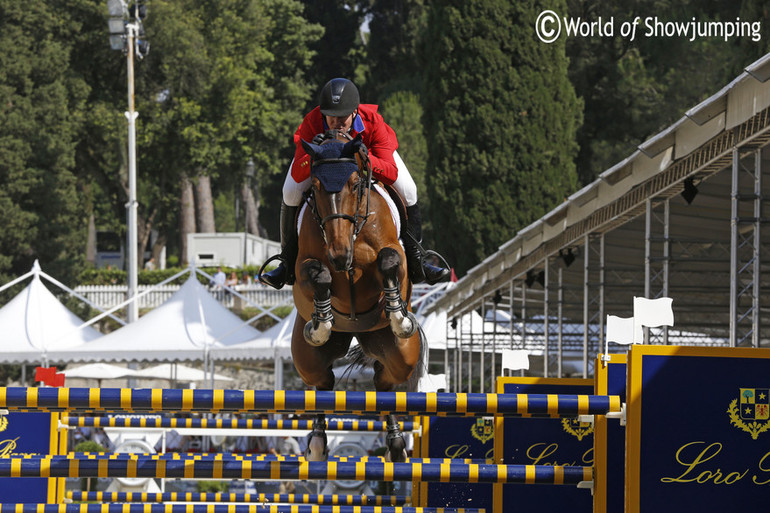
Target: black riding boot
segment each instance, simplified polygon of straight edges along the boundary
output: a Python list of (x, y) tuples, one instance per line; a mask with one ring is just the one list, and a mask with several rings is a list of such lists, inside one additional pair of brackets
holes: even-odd
[(451, 273), (449, 269), (433, 265), (425, 261), (423, 257), (423, 252), (419, 244), (422, 240), (422, 226), (420, 210), (418, 204), (406, 207), (407, 217), (407, 231), (411, 236), (407, 235), (402, 238), (407, 259), (407, 263), (409, 276), (412, 283), (419, 283), (424, 281), (431, 285), (445, 280), (449, 278)]
[(295, 280), (295, 268), (298, 251), (298, 240), (296, 224), (296, 215), (299, 207), (295, 207), (289, 206), (282, 202), (280, 214), (280, 227), (281, 245), (280, 264), (274, 269), (259, 276), (261, 282), (277, 289), (281, 289), (286, 284), (292, 285)]

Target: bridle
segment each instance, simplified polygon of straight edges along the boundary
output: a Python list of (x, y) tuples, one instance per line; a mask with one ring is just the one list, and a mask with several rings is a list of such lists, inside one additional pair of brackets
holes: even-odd
[[(369, 216), (370, 197), (372, 185), (372, 177), (370, 161), (367, 157), (359, 162), (353, 157), (339, 157), (315, 160), (312, 163), (312, 167), (330, 163), (356, 163), (358, 167), (358, 174), (359, 178), (354, 187), (357, 199), (355, 212), (352, 216), (348, 214), (334, 212), (322, 218), (319, 213), (316, 206), (315, 187), (311, 186), (307, 193), (306, 201), (321, 229), (324, 241), (328, 244), (325, 228), (326, 223), (335, 219), (343, 219), (352, 223), (354, 227), (351, 237), (351, 247), (355, 241), (358, 235), (364, 227)], [(351, 141), (349, 134), (339, 133), (344, 137)], [(361, 205), (365, 201), (364, 214), (361, 214)], [(333, 202), (337, 193), (329, 193)]]
[[(326, 223), (335, 219), (344, 219), (354, 224), (350, 239), (350, 247), (354, 248), (355, 241), (358, 235), (363, 229), (370, 215), (370, 200), (373, 181), (370, 161), (367, 154), (359, 152), (357, 157), (342, 157), (313, 160), (312, 167), (330, 163), (356, 163), (358, 168), (358, 179), (353, 187), (356, 194), (356, 207), (354, 215), (334, 212), (322, 218), (317, 209), (316, 187), (312, 184), (306, 193), (305, 200), (321, 230), (324, 242), (328, 247), (328, 239), (325, 228)], [(353, 320), (357, 319), (356, 308), (356, 295), (354, 275), (353, 258), (345, 269), (347, 273), (351, 300), (349, 319)], [(353, 139), (346, 133), (337, 132), (334, 136), (328, 131), (324, 136), (325, 141), (336, 139), (336, 135), (340, 135), (349, 140)], [(336, 193), (330, 193), (332, 202), (336, 203)], [(362, 206), (365, 202), (364, 214), (361, 214)]]

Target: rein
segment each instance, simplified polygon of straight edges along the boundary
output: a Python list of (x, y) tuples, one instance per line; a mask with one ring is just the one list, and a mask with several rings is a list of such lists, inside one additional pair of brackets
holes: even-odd
[[(351, 248), (354, 248), (356, 238), (364, 227), (370, 215), (370, 199), (373, 180), (370, 161), (368, 155), (364, 156), (359, 155), (360, 160), (349, 157), (322, 159), (313, 162), (312, 167), (324, 164), (346, 162), (357, 162), (359, 178), (354, 187), (357, 197), (356, 207), (354, 215), (339, 213), (334, 213), (321, 218), (316, 206), (315, 188), (311, 187), (306, 194), (306, 201), (309, 208), (320, 227), (324, 241), (328, 246), (328, 241), (324, 225), (329, 221), (336, 219), (343, 219), (352, 223), (354, 227), (350, 241)], [(350, 290), (351, 304), (350, 320), (356, 320), (355, 300), (354, 273), (353, 261), (347, 269)], [(364, 215), (360, 213), (365, 194), (365, 202)], [(346, 138), (350, 139), (349, 135), (343, 134)], [(332, 193), (332, 200), (337, 193)]]

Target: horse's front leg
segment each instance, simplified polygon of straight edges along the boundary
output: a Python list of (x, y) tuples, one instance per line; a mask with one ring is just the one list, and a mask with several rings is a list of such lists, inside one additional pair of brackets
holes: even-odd
[(300, 272), (303, 280), (310, 284), (313, 289), (313, 295), (314, 309), (310, 321), (305, 325), (303, 336), (307, 343), (313, 346), (321, 346), (329, 340), (333, 323), (333, 316), (331, 308), (331, 273), (327, 267), (317, 260), (307, 260), (302, 264)]
[(419, 325), (414, 315), (408, 311), (406, 303), (401, 297), (398, 273), (401, 263), (401, 258), (396, 250), (386, 246), (378, 252), (377, 262), (378, 268), (383, 277), (383, 287), (385, 295), (385, 312), (390, 321), (391, 329), (396, 336), (403, 339), (409, 338), (414, 335)]

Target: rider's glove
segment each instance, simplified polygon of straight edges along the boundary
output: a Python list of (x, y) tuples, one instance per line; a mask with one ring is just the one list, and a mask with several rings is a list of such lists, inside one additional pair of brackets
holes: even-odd
[(354, 139), (351, 144), (354, 151), (358, 153), (363, 158), (368, 157), (368, 150), (366, 146), (361, 139)]
[(324, 134), (320, 133), (316, 135), (315, 135), (312, 141), (313, 144), (320, 145), (324, 140), (325, 139)]

